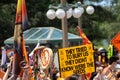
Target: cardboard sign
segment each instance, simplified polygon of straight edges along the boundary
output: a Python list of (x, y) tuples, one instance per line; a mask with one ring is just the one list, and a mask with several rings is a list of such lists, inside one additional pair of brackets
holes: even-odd
[(120, 32), (118, 32), (118, 33), (111, 41), (111, 42), (116, 49), (120, 52)]
[[(43, 70), (48, 68), (50, 65), (53, 59), (53, 52), (51, 48), (48, 48), (44, 46), (40, 46), (34, 50), (33, 53), (34, 53), (33, 57), (35, 57), (35, 54), (38, 58), (39, 59), (36, 59), (38, 63), (38, 64)], [(36, 54), (37, 54), (38, 55), (36, 55)]]
[(43, 69), (47, 68), (50, 64), (52, 61), (53, 57), (53, 53), (51, 49), (49, 48), (44, 48), (41, 54), (41, 65)]
[(94, 60), (93, 49), (92, 44), (86, 44), (88, 45), (84, 45), (72, 47), (67, 48), (59, 49), (59, 58), (60, 70), (60, 74), (62, 78), (64, 78), (70, 76), (75, 73), (82, 74), (90, 73), (95, 71)]

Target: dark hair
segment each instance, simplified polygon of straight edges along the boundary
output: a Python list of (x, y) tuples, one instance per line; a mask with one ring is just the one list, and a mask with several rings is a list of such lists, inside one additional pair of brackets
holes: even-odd
[(78, 74), (74, 74), (70, 76), (69, 79), (70, 80), (79, 80), (79, 76), (80, 77)]
[(92, 74), (90, 78), (90, 80), (94, 80), (93, 79), (97, 74), (97, 72), (92, 72)]
[(119, 73), (115, 76), (118, 78), (120, 78), (120, 73)]
[(110, 66), (113, 62), (115, 62), (120, 59), (116, 56), (112, 56), (113, 57), (110, 57), (109, 62)]

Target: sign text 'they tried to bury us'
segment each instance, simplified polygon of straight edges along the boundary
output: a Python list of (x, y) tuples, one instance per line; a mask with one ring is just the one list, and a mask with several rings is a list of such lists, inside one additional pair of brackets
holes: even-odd
[(63, 76), (63, 78), (71, 75), (75, 73), (80, 74), (90, 73), (95, 71), (94, 66), (95, 68), (94, 63), (93, 47), (92, 44), (86, 44), (88, 45), (84, 45), (72, 47), (67, 48), (59, 49), (59, 56), (60, 72), (62, 78)]

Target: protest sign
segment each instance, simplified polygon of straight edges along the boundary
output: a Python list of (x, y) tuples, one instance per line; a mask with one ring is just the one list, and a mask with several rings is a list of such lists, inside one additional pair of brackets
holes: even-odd
[(79, 74), (83, 74), (90, 73), (95, 71), (94, 61), (93, 48), (92, 44), (86, 44), (88, 45), (84, 45), (72, 47), (67, 48), (59, 49), (59, 55), (58, 53), (59, 57), (59, 61), (60, 73), (61, 77), (62, 77), (64, 78), (69, 76), (75, 73)]
[(53, 53), (52, 49), (44, 46), (40, 46), (33, 51), (35, 59), (37, 55), (38, 58), (36, 60), (38, 64), (41, 68), (41, 69), (45, 70), (44, 69), (50, 68), (49, 67), (53, 59)]
[(50, 66), (51, 61), (52, 63), (53, 57), (53, 53), (51, 49), (49, 48), (44, 48), (41, 54), (41, 65), (43, 69), (45, 69)]

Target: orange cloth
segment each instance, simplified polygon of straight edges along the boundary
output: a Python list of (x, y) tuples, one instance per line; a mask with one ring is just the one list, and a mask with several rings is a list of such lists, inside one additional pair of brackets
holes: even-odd
[(0, 71), (0, 79), (4, 79), (3, 78), (5, 74), (5, 72), (1, 70)]
[(87, 79), (88, 80), (89, 80), (92, 74), (93, 73), (89, 73), (85, 74), (85, 76)]

